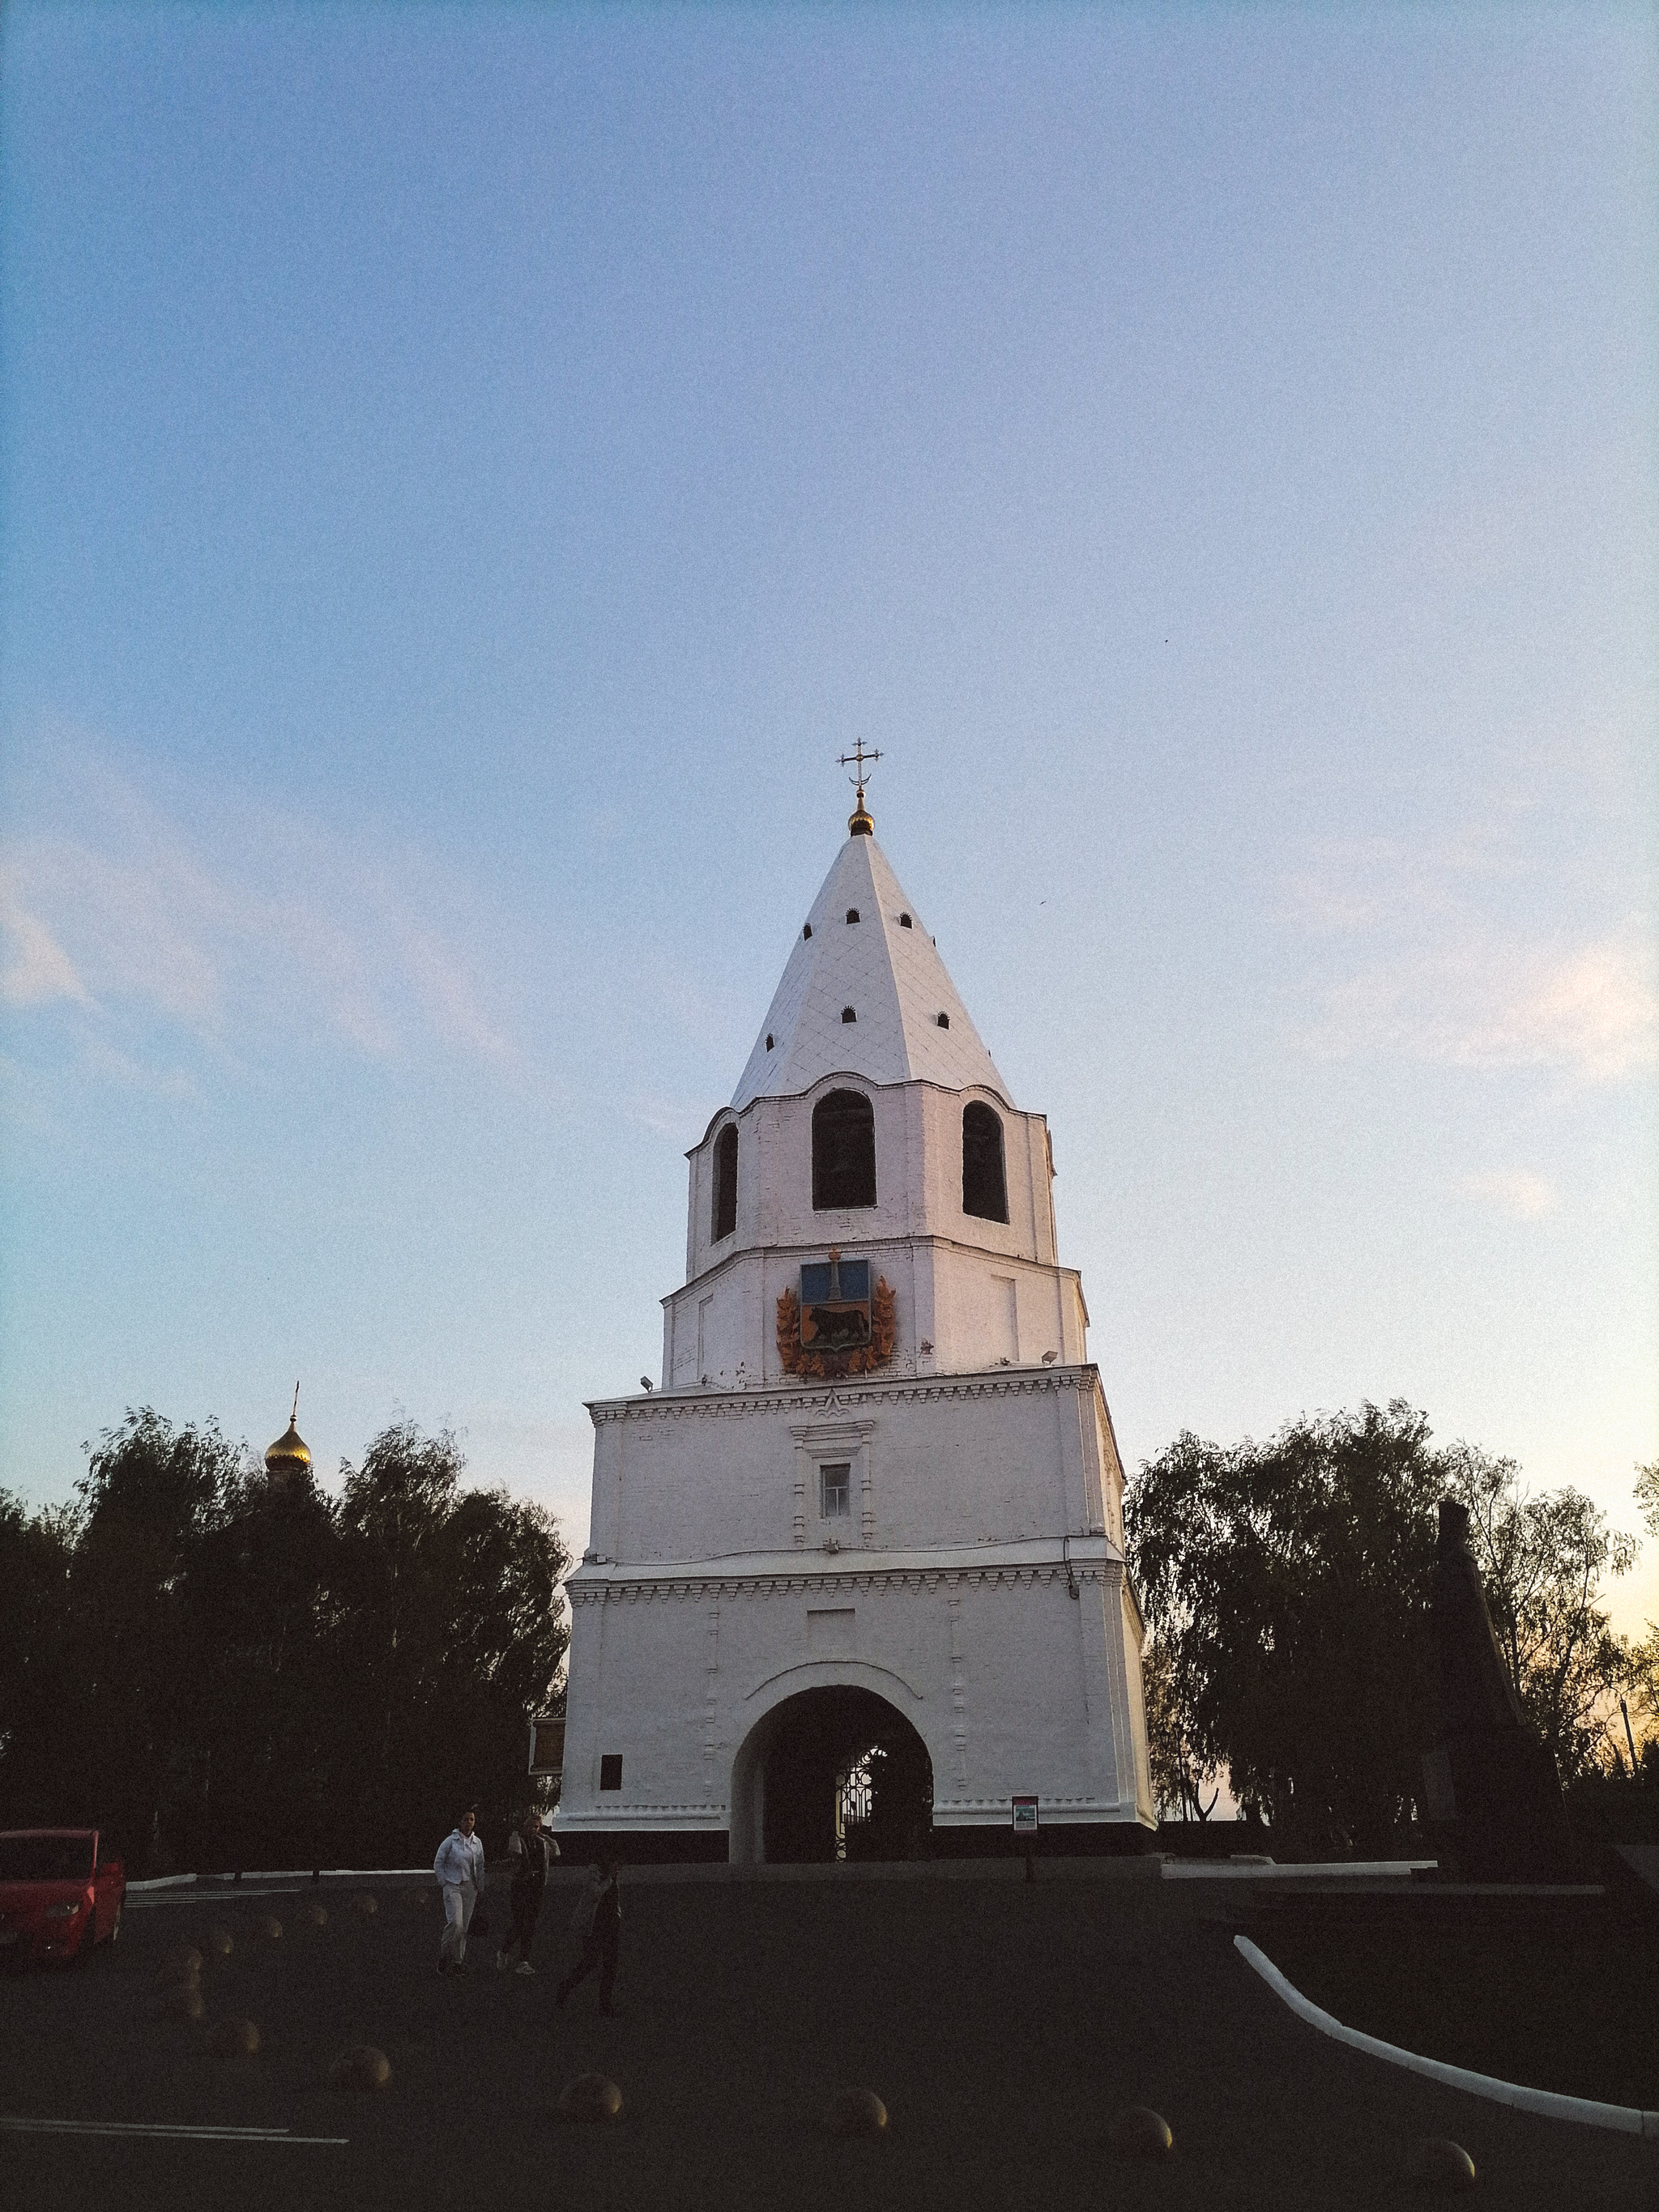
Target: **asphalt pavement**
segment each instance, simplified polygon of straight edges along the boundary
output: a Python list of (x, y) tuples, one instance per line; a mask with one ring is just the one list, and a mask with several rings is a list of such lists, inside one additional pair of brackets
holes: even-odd
[[(120, 1942), (82, 1967), (0, 1978), (0, 2117), (113, 2127), (272, 2130), (261, 2136), (0, 2132), (0, 2205), (44, 2212), (100, 2204), (131, 2212), (411, 2212), (467, 2202), (629, 2212), (725, 2212), (751, 2207), (1012, 2212), (1012, 2208), (1403, 2208), (1424, 2203), (1404, 2163), (1414, 2138), (1449, 2135), (1474, 2156), (1489, 2207), (1659, 2208), (1659, 2145), (1528, 2116), (1428, 2082), (1334, 2044), (1294, 2017), (1232, 1948), (1243, 1893), (1103, 1869), (987, 1872), (851, 1880), (829, 1870), (790, 1881), (745, 1879), (742, 1869), (625, 1875), (618, 2020), (598, 2016), (596, 1977), (557, 2012), (573, 1877), (550, 1890), (531, 1978), (493, 1971), (493, 1937), (453, 1980), (434, 1972), (440, 1921), (429, 1884), (375, 1881), (376, 1914), (359, 1914), (349, 1884), (243, 1897), (173, 1892), (128, 1913)], [(218, 1926), (233, 1936), (229, 1959), (204, 1955), (203, 2021), (157, 2017), (154, 1978), (167, 1953)], [(1128, 2103), (1154, 2106), (1174, 2129), (1175, 2155), (1154, 2166), (1121, 2161), (1108, 2146), (1111, 2115)], [(594, 2128), (561, 2123), (558, 2091), (582, 2070), (609, 2075), (624, 2098), (621, 2120)], [(838, 2140), (821, 2123), (836, 2090), (872, 2087), (890, 2116), (879, 2140)], [(393, 2077), (378, 2094), (331, 2089), (331, 2060), (361, 2040), (387, 2052)], [(252, 2019), (262, 2039), (254, 2058), (215, 2057), (209, 2031), (229, 2017)], [(299, 1908), (316, 1897), (329, 1913), (323, 1929), (305, 1926)], [(277, 1915), (283, 1936), (261, 1942), (257, 1922)]]

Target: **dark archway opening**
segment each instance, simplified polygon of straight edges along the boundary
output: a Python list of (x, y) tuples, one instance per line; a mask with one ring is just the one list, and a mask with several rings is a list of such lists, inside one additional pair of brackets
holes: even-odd
[(809, 1691), (787, 1702), (772, 1717), (761, 1759), (762, 1824), (766, 1863), (848, 1863), (925, 1857), (930, 1850), (933, 1795), (932, 1763), (921, 1735), (895, 1708), (873, 1692), (851, 1686)]
[(826, 1095), (814, 1108), (811, 1122), (812, 1153), (812, 1204), (815, 1211), (874, 1206), (877, 1202), (874, 1117), (871, 1100), (860, 1092), (836, 1091)]
[(738, 1200), (738, 1133), (735, 1124), (726, 1124), (715, 1141), (712, 1241), (718, 1241), (735, 1232)]
[(987, 1105), (975, 1100), (964, 1108), (963, 1120), (963, 1207), (964, 1213), (1002, 1223), (1009, 1221), (1001, 1119)]

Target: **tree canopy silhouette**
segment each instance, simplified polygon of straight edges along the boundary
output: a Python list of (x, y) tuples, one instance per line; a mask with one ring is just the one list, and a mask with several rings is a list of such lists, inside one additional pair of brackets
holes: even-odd
[(212, 1425), (176, 1427), (144, 1407), (98, 1440), (76, 1507), (31, 1514), (0, 1495), (0, 1583), (9, 1593), (0, 1633), (0, 1825), (97, 1820), (114, 1829), (131, 1858), (207, 1867), (422, 1863), (465, 1799), (502, 1827), (529, 1794), (524, 1773), (526, 1718), (556, 1699), (568, 1633), (557, 1589), (570, 1558), (550, 1515), (501, 1491), (463, 1487), (464, 1462), (453, 1436), (425, 1437), (407, 1422), (383, 1431), (331, 1499), (306, 1470), (272, 1477)]
[(1385, 1850), (1422, 1792), (1420, 1757), (1436, 1738), (1437, 1692), (1429, 1612), (1438, 1498), (1454, 1495), (1470, 1506), (1474, 1546), (1492, 1613), (1523, 1705), (1568, 1784), (1612, 1762), (1619, 1688), (1632, 1680), (1638, 1656), (1611, 1629), (1599, 1598), (1603, 1574), (1625, 1572), (1636, 1555), (1633, 1540), (1610, 1531), (1597, 1507), (1571, 1489), (1528, 1498), (1514, 1464), (1464, 1445), (1436, 1450), (1425, 1415), (1400, 1402), (1289, 1424), (1269, 1441), (1223, 1447), (1184, 1432), (1130, 1484), (1124, 1504), (1127, 1553), (1152, 1634), (1146, 1665), (1152, 1763), (1163, 1803), (1201, 1811), (1203, 1784), (1225, 1771), (1236, 1797), (1302, 1848)]

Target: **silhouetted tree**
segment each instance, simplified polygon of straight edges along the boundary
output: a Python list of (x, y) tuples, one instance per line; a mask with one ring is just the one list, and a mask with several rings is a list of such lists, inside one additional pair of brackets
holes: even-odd
[(1423, 1417), (1401, 1404), (1289, 1425), (1267, 1443), (1222, 1447), (1184, 1433), (1131, 1485), (1124, 1504), (1132, 1567), (1170, 1681), (1170, 1703), (1184, 1735), (1187, 1759), (1202, 1771), (1229, 1771), (1233, 1795), (1315, 1849), (1382, 1845), (1420, 1789), (1420, 1755), (1431, 1739), (1436, 1698), (1426, 1613), (1434, 1554), (1434, 1502), (1443, 1486)]
[(1180, 1695), (1172, 1638), (1156, 1636), (1147, 1645), (1142, 1658), (1143, 1696), (1153, 1800), (1162, 1819), (1208, 1820), (1220, 1794), (1214, 1778), (1188, 1739), (1186, 1711)]
[(398, 1835), (406, 1852), (452, 1823), (462, 1801), (477, 1796), (489, 1820), (504, 1825), (525, 1794), (526, 1717), (551, 1698), (568, 1637), (556, 1591), (570, 1559), (550, 1516), (500, 1491), (461, 1491), (462, 1460), (452, 1437), (423, 1437), (408, 1424), (389, 1427), (370, 1444), (360, 1469), (345, 1467), (338, 1514), (343, 1545), (342, 1658), (346, 1674), (359, 1686), (360, 1702), (348, 1725), (353, 1752), (341, 1778), (342, 1798), (353, 1804), (356, 1827)]
[(74, 1508), (60, 1507), (32, 1513), (13, 1495), (0, 1491), (0, 1775), (8, 1778), (7, 1801), (17, 1807), (17, 1819), (31, 1818), (31, 1808), (49, 1804), (57, 1756), (55, 1747), (69, 1621), (69, 1585), (78, 1525)]
[[(1637, 1741), (1637, 1771), (1645, 1776), (1650, 1787), (1659, 1787), (1659, 1623), (1649, 1621), (1645, 1638), (1631, 1653), (1631, 1680), (1628, 1697)], [(1659, 1460), (1636, 1468), (1635, 1498), (1650, 1536), (1659, 1541)]]
[(175, 1428), (146, 1407), (99, 1439), (76, 1506), (33, 1514), (0, 1494), (0, 1825), (31, 1820), (101, 1821), (139, 1863), (163, 1836), (185, 1863), (223, 1867), (424, 1860), (465, 1797), (500, 1827), (525, 1796), (526, 1721), (555, 1696), (568, 1635), (557, 1588), (570, 1560), (550, 1516), (500, 1491), (465, 1490), (455, 1441), (398, 1424), (375, 1438), (335, 1503), (306, 1474), (270, 1475), (213, 1425)]
[(1601, 1509), (1572, 1487), (1532, 1496), (1524, 1492), (1516, 1464), (1461, 1444), (1443, 1455), (1449, 1489), (1469, 1508), (1471, 1540), (1501, 1647), (1524, 1709), (1554, 1759), (1564, 1784), (1601, 1770), (1620, 1757), (1617, 1695), (1632, 1684), (1635, 1657), (1626, 1640), (1615, 1634), (1599, 1597), (1603, 1577), (1626, 1574), (1640, 1550), (1635, 1537), (1610, 1529)]
[(212, 1423), (174, 1429), (151, 1409), (143, 1407), (89, 1447), (88, 1473), (77, 1489), (83, 1511), (71, 1570), (61, 1745), (63, 1771), (79, 1817), (99, 1817), (125, 1838), (148, 1837), (156, 1825), (194, 1842), (203, 1832), (211, 1775), (196, 1713), (215, 1656), (200, 1601), (204, 1547), (227, 1519), (243, 1457)]
[(1383, 1849), (1421, 1791), (1420, 1755), (1435, 1739), (1437, 1699), (1428, 1607), (1439, 1498), (1454, 1495), (1470, 1506), (1472, 1537), (1492, 1615), (1525, 1707), (1557, 1762), (1564, 1784), (1613, 1764), (1618, 1692), (1641, 1680), (1639, 1656), (1613, 1632), (1599, 1599), (1602, 1576), (1624, 1572), (1635, 1557), (1634, 1540), (1611, 1531), (1594, 1504), (1571, 1490), (1528, 1498), (1514, 1464), (1466, 1446), (1435, 1450), (1425, 1417), (1396, 1400), (1386, 1408), (1291, 1423), (1267, 1443), (1222, 1447), (1185, 1433), (1138, 1474), (1124, 1500), (1130, 1559), (1152, 1629), (1148, 1717), (1167, 1802), (1187, 1801), (1196, 1778), (1227, 1771), (1235, 1796), (1304, 1847)]
[(333, 1508), (307, 1470), (270, 1478), (262, 1466), (248, 1466), (232, 1486), (223, 1521), (204, 1541), (193, 1586), (194, 1631), (212, 1661), (197, 1702), (194, 1725), (204, 1779), (201, 1826), (194, 1832), (195, 1854), (222, 1863), (313, 1864), (330, 1858), (330, 1782), (340, 1732), (337, 1711), (343, 1682), (335, 1649), (340, 1622), (340, 1547)]

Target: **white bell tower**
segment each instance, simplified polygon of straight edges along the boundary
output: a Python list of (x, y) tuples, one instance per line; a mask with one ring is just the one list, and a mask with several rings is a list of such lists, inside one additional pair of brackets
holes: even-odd
[(567, 1586), (573, 1608), (565, 1761), (555, 1829), (568, 1851), (758, 1860), (1025, 1850), (1014, 1804), (1035, 1799), (1038, 1850), (1134, 1849), (1152, 1821), (1139, 1658), (1142, 1626), (1122, 1557), (1121, 1468), (1098, 1370), (1087, 1361), (1081, 1284), (1058, 1260), (1045, 1119), (1018, 1109), (879, 846), (864, 803), (865, 754), (849, 834), (803, 922), (731, 1104), (716, 1114), (690, 1158), (686, 1283), (665, 1299), (662, 1389), (589, 1406), (596, 1432), (590, 1547)]

